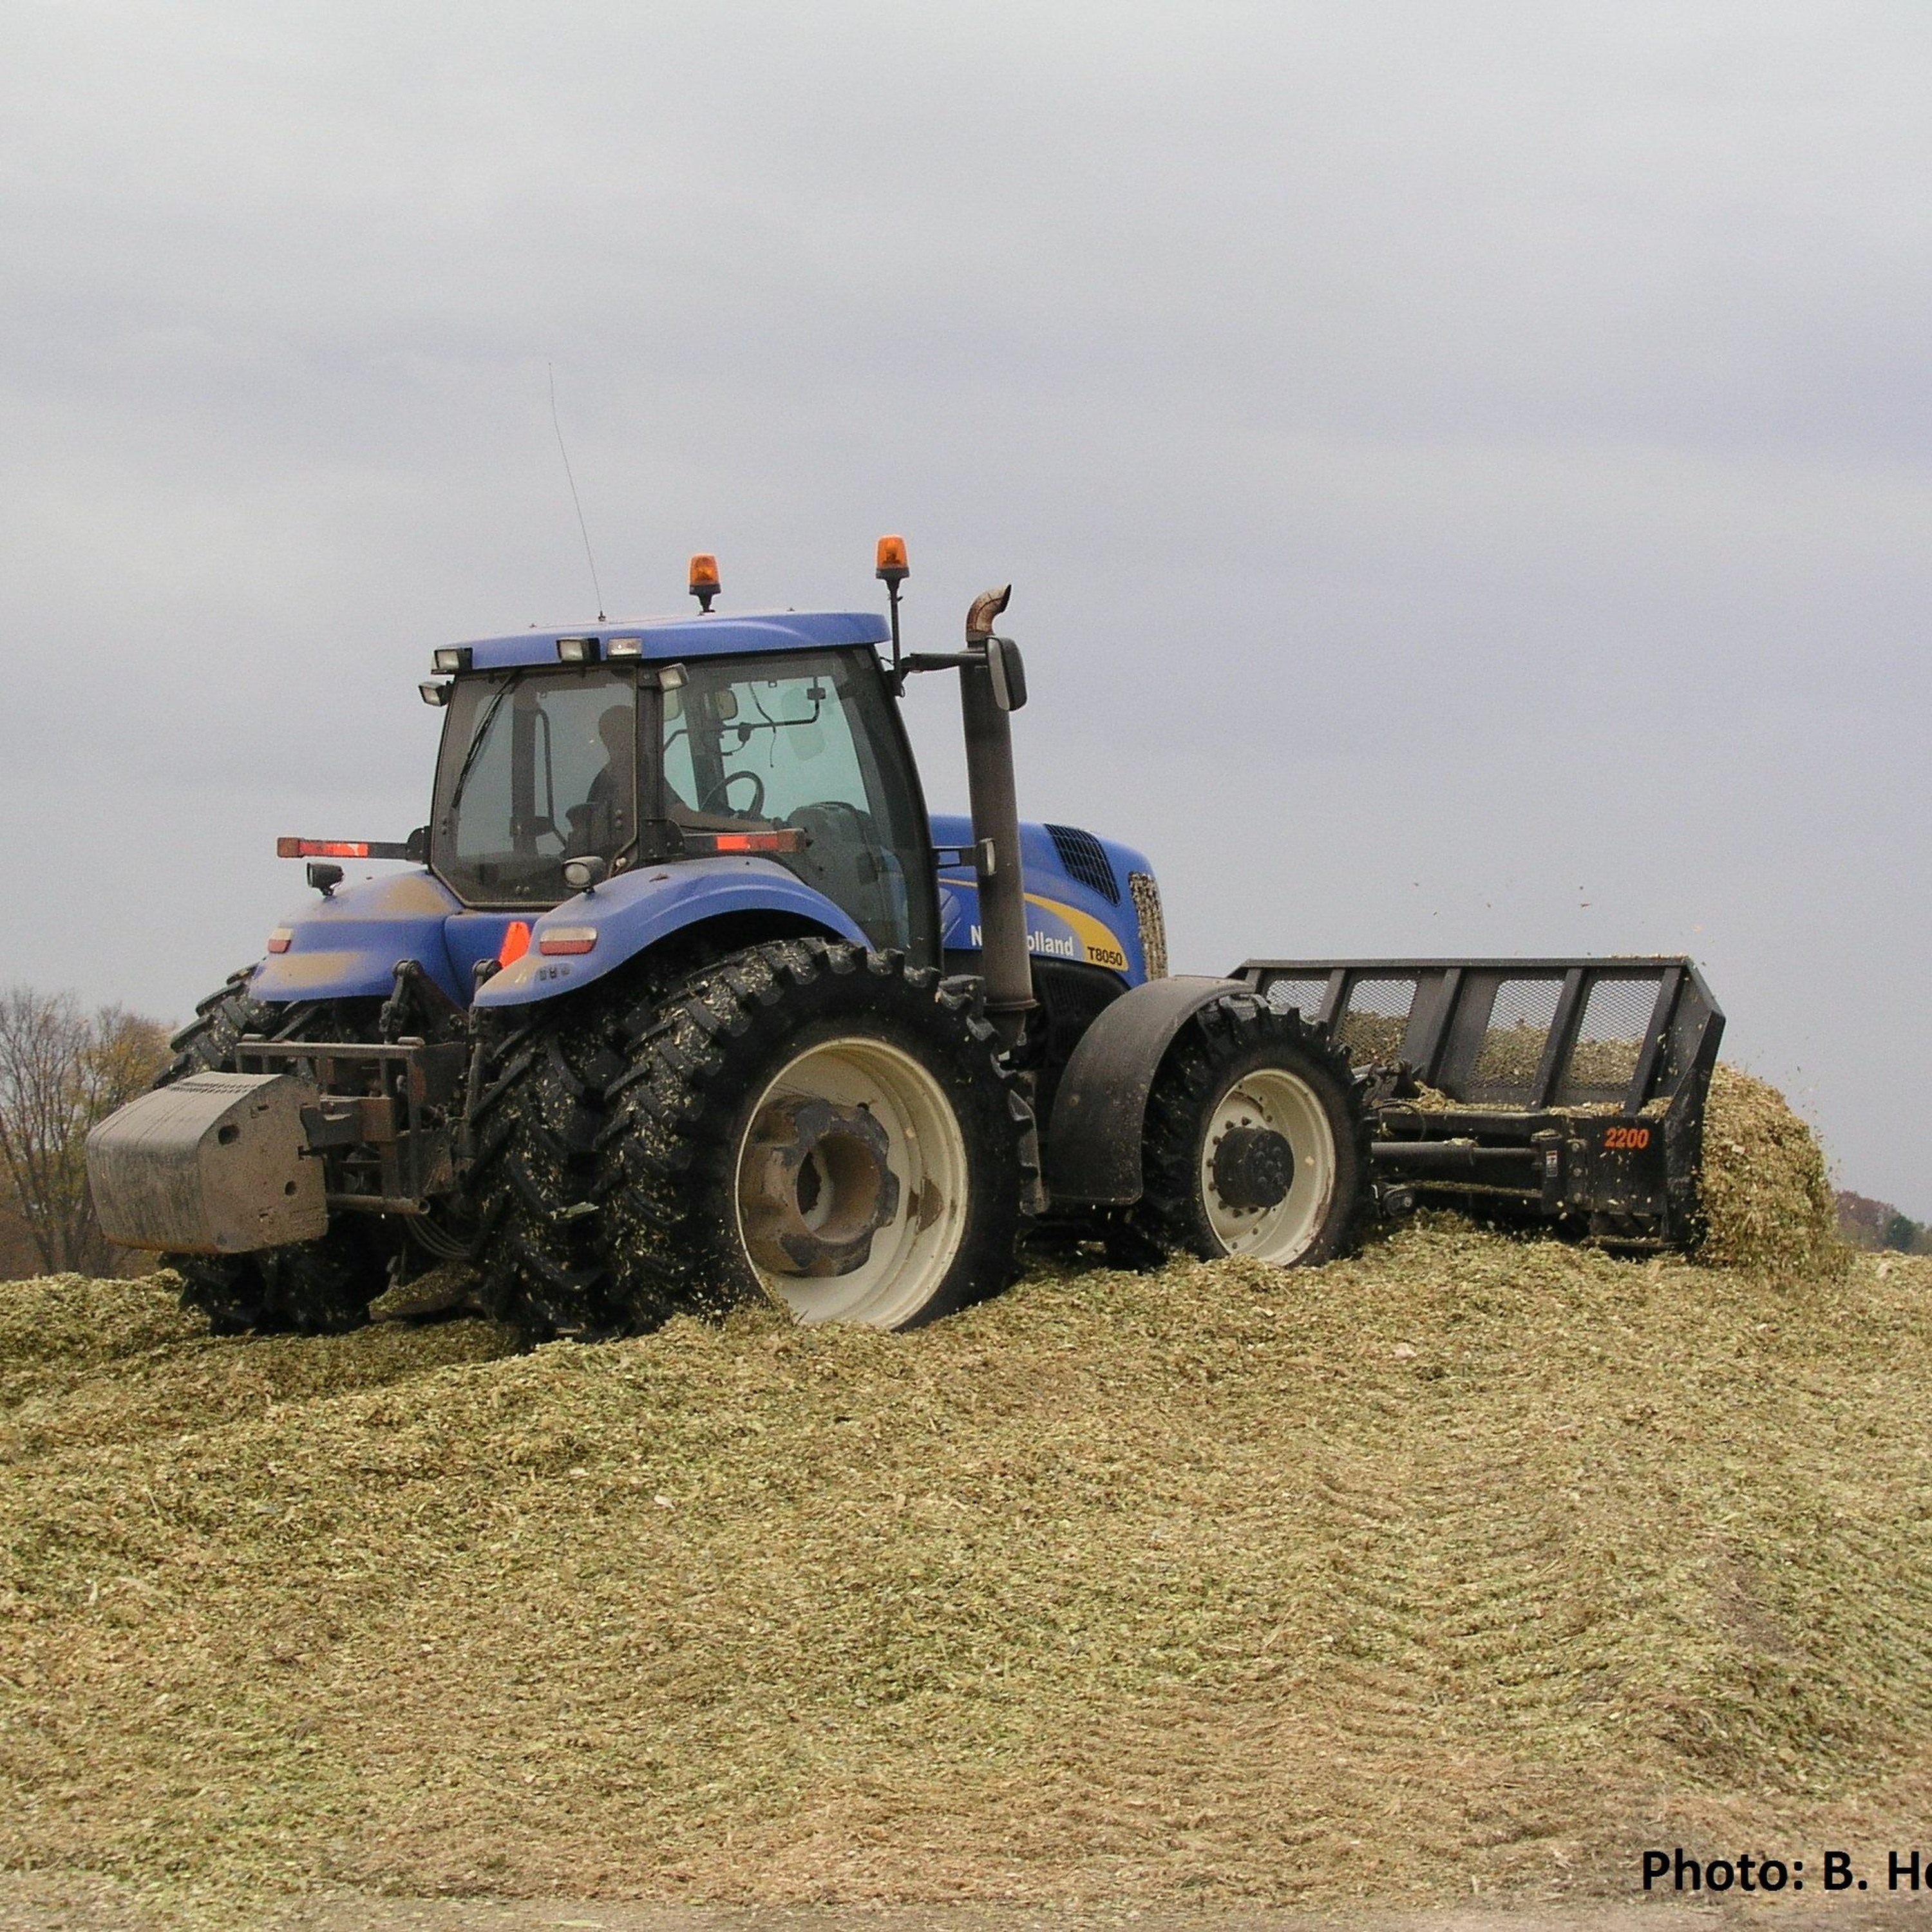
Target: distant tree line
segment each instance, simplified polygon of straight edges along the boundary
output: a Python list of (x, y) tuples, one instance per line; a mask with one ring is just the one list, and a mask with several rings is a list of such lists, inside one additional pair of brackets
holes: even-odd
[(87, 1133), (97, 1121), (148, 1088), (169, 1058), (166, 1024), (112, 1005), (87, 1010), (70, 995), (17, 986), (0, 995), (0, 1278), (68, 1272), (98, 1276), (123, 1271), (135, 1258), (106, 1243), (95, 1219), (87, 1183), (84, 1149)]
[(1840, 1234), (1851, 1244), (1870, 1251), (1888, 1250), (1914, 1254), (1932, 1253), (1932, 1229), (1905, 1214), (1892, 1204), (1845, 1190), (1836, 1196)]

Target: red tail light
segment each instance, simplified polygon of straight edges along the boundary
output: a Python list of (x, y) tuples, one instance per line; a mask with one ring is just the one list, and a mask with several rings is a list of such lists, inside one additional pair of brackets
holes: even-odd
[(798, 827), (782, 827), (764, 832), (709, 833), (686, 832), (682, 837), (686, 851), (697, 854), (734, 854), (761, 853), (796, 853), (805, 849), (805, 832)]
[(284, 859), (302, 858), (406, 860), (412, 856), (407, 842), (328, 840), (312, 839), (286, 836), (277, 838), (277, 856)]
[(547, 930), (538, 938), (538, 952), (544, 956), (574, 956), (590, 953), (597, 944), (597, 929), (592, 927), (558, 927)]
[(366, 858), (371, 856), (368, 842), (316, 840), (284, 836), (277, 838), (277, 856), (286, 859), (316, 857), (330, 858)]

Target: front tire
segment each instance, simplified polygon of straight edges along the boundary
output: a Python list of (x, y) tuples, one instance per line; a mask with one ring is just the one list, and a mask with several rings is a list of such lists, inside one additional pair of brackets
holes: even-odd
[(798, 939), (753, 946), (703, 969), (667, 999), (615, 1090), (605, 1144), (609, 1264), (638, 1327), (650, 1327), (680, 1309), (712, 1311), (770, 1298), (808, 1324), (840, 1320), (892, 1330), (916, 1328), (998, 1292), (1010, 1282), (1034, 1176), (1032, 1118), (968, 983), (840, 942)]
[(1186, 1252), (1207, 1258), (1242, 1255), (1280, 1267), (1318, 1264), (1353, 1246), (1369, 1200), (1368, 1126), (1346, 1056), (1294, 1012), (1279, 1013), (1249, 994), (1222, 997), (1195, 1017), (1168, 1052), (1150, 1099), (1144, 1154), (1144, 1195), (1130, 1216), (1133, 1230), (1162, 1252)]

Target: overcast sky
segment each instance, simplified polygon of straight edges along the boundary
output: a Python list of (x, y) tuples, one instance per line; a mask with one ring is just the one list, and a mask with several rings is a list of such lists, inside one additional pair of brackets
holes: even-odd
[[(728, 606), (874, 604), (873, 538), (906, 533), (914, 639), (948, 648), (974, 592), (1010, 578), (1034, 700), (1018, 723), (1023, 810), (1124, 837), (1156, 860), (1179, 968), (1225, 970), (1248, 956), (1690, 951), (1729, 1012), (1730, 1056), (1784, 1085), (1822, 1126), (1844, 1182), (1930, 1216), (1926, 614), (1932, 595), (1932, 8), (1898, 4), (1385, 3), (667, 5), (11, 4), (0, 12), (0, 583), (8, 976), (180, 1017), (305, 895), (276, 833), (400, 837), (424, 816), (436, 721), (414, 692), (434, 644), (595, 610), (548, 410), (549, 364), (610, 614), (676, 610), (688, 551), (720, 554)], [(928, 692), (914, 706), (935, 804), (962, 796), (950, 698)]]

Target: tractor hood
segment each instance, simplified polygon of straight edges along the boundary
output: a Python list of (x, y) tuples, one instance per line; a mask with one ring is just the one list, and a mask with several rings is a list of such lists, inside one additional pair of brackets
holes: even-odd
[[(1028, 950), (1036, 959), (1056, 959), (1099, 967), (1137, 985), (1165, 961), (1150, 962), (1134, 880), (1143, 880), (1142, 894), (1152, 892), (1150, 862), (1136, 850), (1074, 827), (1022, 821), (1020, 829)], [(944, 946), (949, 958), (980, 952), (982, 939), (977, 881), (968, 859), (972, 842), (971, 821), (964, 815), (934, 814), (931, 825), (941, 860), (939, 882)], [(962, 862), (946, 862), (956, 852)]]

